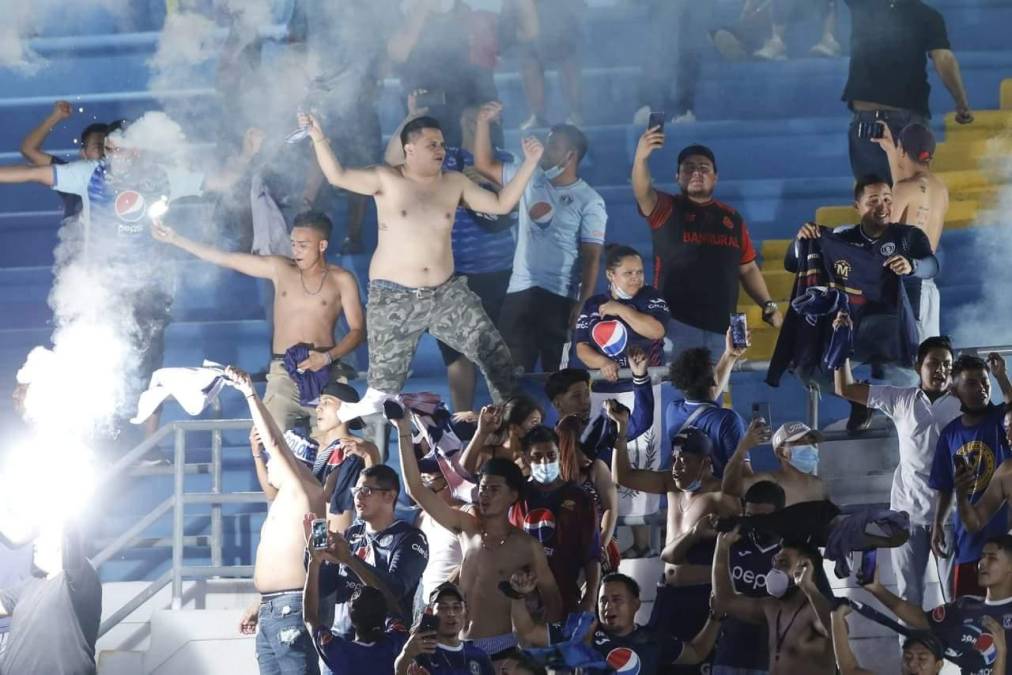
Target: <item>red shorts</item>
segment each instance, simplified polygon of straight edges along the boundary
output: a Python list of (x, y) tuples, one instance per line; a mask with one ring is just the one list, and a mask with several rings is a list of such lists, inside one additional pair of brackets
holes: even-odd
[(964, 596), (970, 595), (982, 597), (986, 595), (986, 591), (979, 583), (977, 575), (977, 561), (959, 564), (954, 567), (953, 574), (953, 599)]

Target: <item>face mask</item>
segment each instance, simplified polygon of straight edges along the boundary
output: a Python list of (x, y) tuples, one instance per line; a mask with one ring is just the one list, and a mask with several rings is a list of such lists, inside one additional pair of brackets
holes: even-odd
[(537, 482), (543, 484), (549, 484), (555, 481), (560, 476), (560, 464), (558, 460), (550, 463), (535, 463), (531, 464), (531, 476)]
[(800, 471), (807, 474), (814, 474), (817, 468), (819, 456), (817, 447), (810, 445), (803, 445), (790, 448), (791, 453), (790, 464)]
[(611, 284), (611, 290), (612, 294), (615, 298), (625, 300), (631, 300), (634, 296), (628, 293), (623, 290), (616, 284)]
[(682, 489), (686, 492), (693, 493), (697, 492), (702, 488), (702, 481), (698, 478), (687, 486)]
[(766, 574), (766, 590), (772, 597), (779, 598), (783, 597), (791, 586), (793, 581), (788, 574), (781, 570), (773, 568)]
[(556, 179), (564, 173), (565, 169), (564, 165), (560, 164), (543, 170), (545, 176), (549, 181)]

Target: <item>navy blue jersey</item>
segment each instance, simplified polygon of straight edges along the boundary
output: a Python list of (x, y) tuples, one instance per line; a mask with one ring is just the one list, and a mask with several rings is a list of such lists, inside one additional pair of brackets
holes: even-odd
[[(763, 624), (752, 624), (729, 617), (722, 622), (716, 648), (714, 665), (753, 670), (766, 670), (769, 664), (768, 647), (768, 628)], [(765, 544), (759, 540), (754, 531), (749, 533), (731, 548), (729, 562), (732, 580), (735, 591), (743, 595), (754, 598), (766, 597), (766, 575), (772, 567), (773, 558), (780, 549), (780, 541)]]
[(318, 627), (314, 636), (316, 647), (328, 668), (336, 675), (356, 675), (360, 673), (393, 673), (395, 660), (402, 650), (409, 636), (403, 625), (394, 621), (388, 621), (387, 629), (382, 638), (373, 643), (365, 643), (345, 639), (335, 634), (327, 627)]
[(658, 366), (663, 364), (663, 340), (654, 340), (640, 335), (620, 317), (600, 314), (600, 306), (610, 300), (630, 306), (637, 311), (657, 319), (666, 328), (671, 316), (666, 300), (652, 287), (644, 286), (632, 299), (613, 299), (610, 294), (595, 295), (584, 303), (572, 334), (569, 368), (587, 368), (577, 356), (575, 345), (579, 343), (588, 344), (598, 352), (614, 360), (622, 368), (628, 367), (628, 353), (631, 348), (638, 347), (644, 350), (648, 356), (648, 366)]
[[(402, 618), (411, 618), (413, 601), (417, 586), (428, 561), (428, 547), (426, 538), (422, 531), (403, 521), (395, 521), (391, 526), (379, 532), (367, 533), (365, 523), (357, 522), (347, 529), (344, 535), (348, 542), (352, 553), (369, 566), (399, 600)], [(346, 603), (362, 584), (358, 578), (347, 566), (324, 563), (320, 573), (320, 593), (321, 597), (337, 592), (337, 603)]]
[[(962, 456), (975, 474), (976, 479), (969, 496), (970, 503), (975, 503), (982, 497), (997, 468), (1009, 455), (1002, 424), (1003, 420), (1002, 407), (992, 405), (986, 417), (980, 424), (970, 427), (964, 425), (961, 416), (949, 423), (940, 433), (928, 483), (930, 488), (951, 493), (954, 488), (954, 471), (953, 456)], [(1007, 505), (1003, 504), (986, 525), (976, 535), (967, 531), (955, 509), (952, 515), (955, 539), (956, 562), (960, 564), (980, 560), (985, 541), (992, 536), (1005, 534), (1007, 530)]]
[[(682, 641), (670, 635), (656, 634), (641, 626), (637, 626), (635, 630), (626, 636), (616, 636), (599, 629), (593, 634), (591, 646), (603, 656), (609, 667), (607, 673), (638, 675), (652, 675), (661, 672), (662, 667), (673, 664), (681, 655), (685, 645)], [(552, 644), (565, 642), (564, 627), (563, 623), (549, 624), (549, 637)]]
[[(991, 616), (1004, 628), (1006, 642), (1012, 644), (1012, 598), (990, 604), (981, 598), (972, 596), (963, 596), (952, 603), (941, 605), (926, 613), (932, 631), (945, 646), (945, 658), (959, 666), (963, 675), (993, 675), (992, 666), (997, 654), (992, 638), (987, 634), (982, 622), (983, 617)], [(1005, 675), (1012, 675), (1012, 666), (1007, 666)]]
[(350, 489), (357, 483), (360, 474), (365, 466), (364, 461), (360, 456), (347, 453), (342, 447), (339, 439), (318, 454), (318, 463), (320, 455), (325, 455), (324, 474), (326, 480), (332, 473), (336, 472), (335, 484), (330, 503), (331, 513), (340, 514), (353, 509), (353, 497)]
[(418, 666), (426, 669), (428, 675), (494, 675), (495, 671), (489, 656), (479, 648), (469, 642), (465, 641), (455, 650), (440, 644), (432, 655), (424, 654), (418, 656), (408, 670), (409, 675), (425, 673)]
[[(457, 207), (452, 232), (452, 249), (455, 272), (459, 274), (477, 274), (508, 270), (512, 268), (516, 245), (513, 230), (518, 221), (517, 211), (502, 215), (487, 214), (475, 211), (463, 205)], [(473, 155), (467, 149), (451, 147), (447, 148), (442, 170), (461, 172), (474, 164)], [(513, 155), (498, 149), (495, 153), (495, 159), (500, 162), (513, 162)], [(498, 193), (498, 186), (487, 179), (478, 184), (488, 190)]]
[(693, 422), (691, 426), (698, 429), (707, 435), (714, 447), (712, 459), (714, 477), (722, 477), (724, 467), (732, 455), (745, 432), (744, 419), (732, 409), (723, 408), (719, 400), (705, 403), (693, 402), (678, 399), (669, 403), (665, 411), (664, 419), (667, 441), (662, 451), (664, 465), (668, 465), (672, 450), (671, 442), (691, 415), (702, 405), (708, 406)]

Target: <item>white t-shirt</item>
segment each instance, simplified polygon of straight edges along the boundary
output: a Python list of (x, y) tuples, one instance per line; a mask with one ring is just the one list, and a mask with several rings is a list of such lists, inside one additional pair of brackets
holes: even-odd
[(932, 403), (924, 392), (918, 387), (898, 387), (883, 385), (870, 385), (867, 405), (871, 408), (879, 409), (893, 421), (898, 435), (899, 463), (894, 473), (890, 502), (890, 509), (906, 511), (910, 516), (912, 525), (931, 525), (934, 509), (935, 491), (928, 487), (928, 481), (940, 431), (950, 422), (961, 414), (959, 400), (950, 394), (944, 394)]
[[(539, 167), (526, 187), (520, 200), (517, 245), (508, 292), (513, 294), (536, 286), (559, 296), (578, 299), (580, 290), (580, 272), (578, 262), (581, 244), (586, 243), (603, 245), (606, 231), (607, 213), (604, 200), (598, 192), (581, 179), (569, 185), (556, 187), (545, 176), (543, 170)], [(503, 185), (514, 179), (519, 169), (520, 163), (503, 163)]]
[(455, 534), (438, 523), (426, 514), (422, 514), (417, 525), (425, 535), (429, 546), (429, 558), (421, 579), (422, 593), (422, 601), (427, 602), (432, 591), (440, 584), (446, 581), (456, 572), (462, 561), (462, 549), (458, 538)]

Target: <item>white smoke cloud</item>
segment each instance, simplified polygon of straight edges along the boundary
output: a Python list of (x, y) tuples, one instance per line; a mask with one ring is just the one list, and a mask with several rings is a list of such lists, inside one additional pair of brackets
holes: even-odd
[(32, 0), (28, 2), (20, 0), (0, 0), (0, 16), (4, 17), (0, 25), (0, 68), (12, 68), (29, 74), (45, 66), (47, 62), (31, 49), (28, 41), (34, 37), (46, 35), (50, 27), (60, 28), (74, 25), (97, 15), (108, 17), (127, 17), (131, 6), (131, 0)]
[[(1012, 287), (1012, 268), (1007, 259), (1012, 249), (1012, 203), (1012, 129), (1008, 129), (1001, 134), (989, 140), (980, 168), (993, 184), (1000, 186), (995, 202), (977, 216), (972, 246), (966, 247), (966, 255), (973, 258), (968, 261), (947, 260), (950, 270), (958, 267), (963, 270), (961, 282), (978, 284), (981, 290), (980, 301), (962, 306), (955, 311), (955, 327), (952, 336), (957, 347), (1012, 345), (1012, 312), (1010, 312), (1009, 291)], [(944, 309), (945, 297), (943, 293), (942, 300)]]

